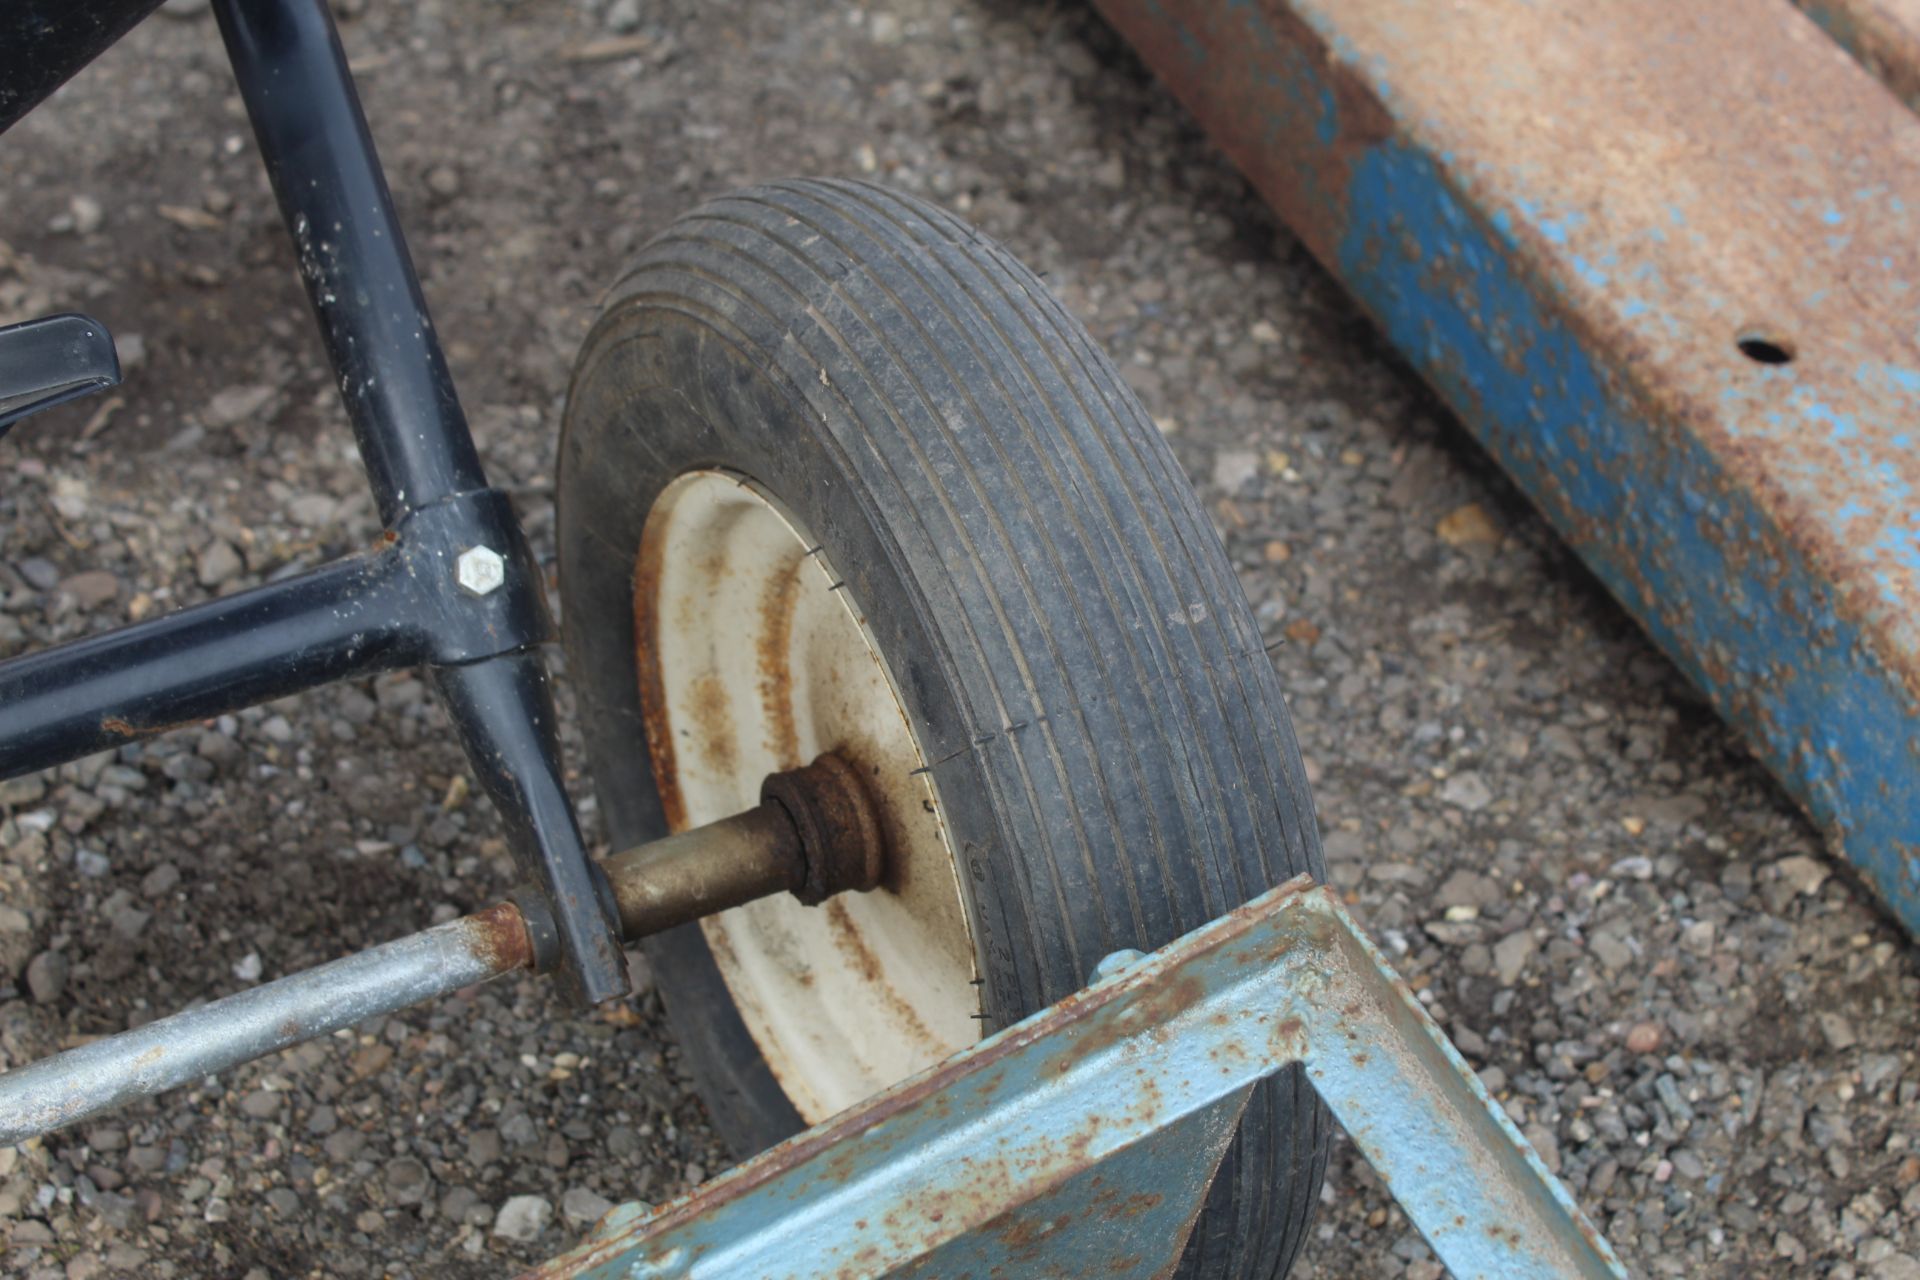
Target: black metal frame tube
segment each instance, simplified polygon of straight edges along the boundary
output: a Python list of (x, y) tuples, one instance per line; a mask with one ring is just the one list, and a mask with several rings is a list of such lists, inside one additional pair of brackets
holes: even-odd
[[(425, 663), (436, 667), (473, 663), (526, 649), (552, 637), (537, 567), (503, 494), (482, 490), (414, 511), (375, 549), (272, 584), (0, 663), (0, 778), (41, 769), (140, 737), (345, 678)], [(499, 590), (477, 598), (458, 588), (455, 565), (462, 550), (478, 544), (498, 551), (506, 567)]]
[[(0, 777), (45, 767), (148, 733), (366, 672), (425, 662), (443, 690), (470, 761), (502, 814), (517, 857), (552, 918), (561, 986), (577, 1002), (596, 1003), (627, 991), (624, 958), (563, 784), (551, 691), (535, 646), (552, 638), (538, 567), (504, 496), (488, 487), (436, 336), (325, 0), (215, 0), (215, 12), (270, 176), (298, 253), (300, 268), (387, 532), (384, 548), (254, 591), (0, 664)], [(480, 592), (458, 585), (457, 564), (477, 547), (501, 558), (504, 582)], [(141, 5), (123, 0), (112, 11), (132, 17)], [(100, 52), (103, 42), (72, 49), (73, 57)]]
[(301, 272), (383, 519), (392, 525), (401, 512), (486, 483), (415, 273), (331, 16), (320, 0), (217, 0), (213, 8), (283, 216), (293, 235)]
[(409, 666), (423, 659), (422, 637), (396, 605), (393, 568), (401, 558), (394, 552), (339, 561), (308, 575), (168, 614), (146, 624), (113, 631), (0, 663), (0, 777), (9, 777), (117, 746), (145, 735), (323, 685), (350, 675)]
[(557, 715), (545, 667), (537, 654), (523, 651), (479, 663), (436, 667), (433, 671), (477, 778), (501, 815), (512, 845), (525, 863), (531, 860), (550, 912), (563, 964), (558, 976), (578, 1001), (593, 1004), (628, 991), (625, 957), (615, 930), (613, 904), (602, 896), (600, 879), (586, 850), (561, 773)]
[(157, 8), (163, 0), (8, 0), (0, 6), (0, 132), (5, 130)]

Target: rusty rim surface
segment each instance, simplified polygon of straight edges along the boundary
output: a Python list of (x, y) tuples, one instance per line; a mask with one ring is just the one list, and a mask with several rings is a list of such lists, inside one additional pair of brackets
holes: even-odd
[(783, 894), (703, 920), (702, 929), (743, 1021), (779, 1083), (807, 1124), (815, 1123), (943, 1059), (977, 1039), (980, 1009), (973, 943), (954, 855), (907, 714), (855, 602), (825, 550), (810, 542), (765, 490), (732, 472), (694, 471), (669, 484), (648, 516), (635, 566), (636, 655), (649, 750), (670, 824), (679, 831), (753, 808), (765, 777), (833, 751), (858, 769), (875, 804), (888, 852), (882, 888), (808, 907)]

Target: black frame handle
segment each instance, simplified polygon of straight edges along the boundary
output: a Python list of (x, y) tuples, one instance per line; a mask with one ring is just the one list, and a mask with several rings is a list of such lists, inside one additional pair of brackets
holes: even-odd
[[(558, 941), (555, 974), (574, 1001), (596, 1004), (629, 990), (623, 954), (563, 783), (552, 692), (537, 646), (554, 638), (538, 567), (504, 495), (489, 488), (442, 354), (330, 13), (323, 0), (215, 0), (218, 20), (387, 532), (377, 548), (287, 580), (0, 663), (0, 778), (42, 769), (145, 735), (353, 676), (425, 664), (443, 691), (471, 765), (501, 813), (521, 868), (550, 911)], [(82, 3), (67, 8), (136, 17), (152, 4)], [(111, 42), (73, 45), (61, 80)], [(491, 575), (465, 575), (462, 556), (489, 552)]]

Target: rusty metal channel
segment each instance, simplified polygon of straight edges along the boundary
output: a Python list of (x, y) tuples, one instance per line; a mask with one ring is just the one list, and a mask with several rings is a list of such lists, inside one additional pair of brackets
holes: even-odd
[(605, 1280), (636, 1276), (794, 1278), (954, 1274), (1159, 1276), (1177, 1259), (1253, 1082), (1297, 1059), (1455, 1276), (1624, 1277), (1616, 1257), (1334, 898), (1301, 877), (1149, 956), (1107, 966), (1095, 985), (652, 1212), (620, 1206), (580, 1247), (527, 1273), (527, 1280)]
[(1098, 0), (1103, 10), (1426, 379), (1437, 388), (1643, 626), (1703, 690), (1913, 931), (1920, 921), (1920, 492), (1920, 359), (1912, 323), (1920, 297), (1920, 121), (1800, 11), (1778, 0), (1428, 3), (1423, 0)]

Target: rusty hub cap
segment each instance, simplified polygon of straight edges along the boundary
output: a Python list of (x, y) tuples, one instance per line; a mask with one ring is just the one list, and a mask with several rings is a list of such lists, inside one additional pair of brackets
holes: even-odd
[[(974, 953), (957, 867), (922, 754), (882, 657), (836, 568), (755, 485), (732, 473), (703, 470), (676, 479), (650, 512), (635, 570), (636, 643), (648, 743), (670, 822), (679, 831), (748, 810), (761, 801), (762, 780), (831, 753), (850, 768), (850, 776), (829, 781), (863, 789), (878, 839), (848, 839), (847, 849), (886, 850), (880, 888), (868, 893), (842, 893), (813, 908), (784, 895), (747, 904), (701, 922), (714, 957), (750, 1033), (788, 1096), (808, 1124), (819, 1121), (974, 1042), (980, 1025)], [(853, 883), (872, 871), (850, 866), (837, 871)], [(814, 803), (809, 821), (832, 821), (832, 812)]]
[(762, 804), (777, 806), (792, 824), (798, 839), (805, 869), (803, 882), (791, 891), (806, 905), (818, 905), (837, 894), (872, 890), (881, 884), (885, 860), (884, 836), (856, 769), (831, 753), (804, 768), (771, 775), (761, 785)]

